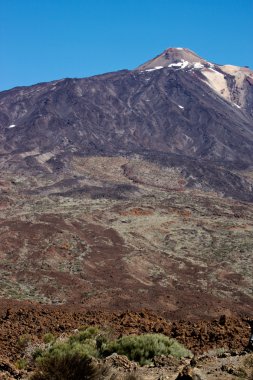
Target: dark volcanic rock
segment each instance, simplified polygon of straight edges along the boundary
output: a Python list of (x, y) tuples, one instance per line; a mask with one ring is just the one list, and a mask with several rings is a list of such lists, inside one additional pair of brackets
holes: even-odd
[[(227, 81), (227, 91), (231, 89), (236, 77), (222, 72), (223, 66), (214, 66), (201, 59), (197, 64), (193, 62), (199, 57), (186, 49), (181, 53), (175, 49), (169, 49), (156, 61), (169, 63), (170, 68), (152, 69), (152, 61), (135, 71), (121, 71), (84, 79), (67, 79), (4, 91), (0, 95), (0, 150), (3, 158), (16, 156), (18, 163), (12, 165), (39, 171), (45, 170), (43, 164), (46, 159), (52, 170), (62, 170), (68, 161), (67, 156), (80, 153), (87, 155), (105, 155), (137, 153), (147, 156), (149, 152), (167, 155), (166, 164), (171, 161), (169, 154), (173, 153), (174, 166), (180, 166), (187, 176), (196, 177), (196, 181), (190, 181), (189, 185), (204, 182), (206, 187), (246, 200), (252, 200), (251, 185), (234, 174), (228, 172), (235, 165), (251, 166), (253, 157), (253, 135), (252, 104), (253, 91), (251, 70), (246, 76), (242, 86), (245, 101), (243, 106), (235, 106), (231, 99), (233, 92), (229, 95), (223, 96), (225, 90), (219, 94), (217, 88), (211, 88), (212, 82), (207, 83), (206, 75), (214, 74), (220, 81), (220, 76)], [(173, 66), (173, 59), (180, 64), (180, 56), (190, 59), (187, 67)], [(37, 160), (38, 156), (45, 153), (49, 155), (43, 160)], [(204, 69), (194, 69), (200, 65), (205, 65)], [(18, 159), (21, 153), (22, 160)]]
[[(220, 159), (227, 161), (240, 161), (251, 163), (253, 152), (252, 148), (253, 140), (252, 122), (243, 111), (239, 111), (222, 99), (197, 77), (195, 72), (176, 71), (168, 68), (151, 72), (134, 71), (130, 72), (119, 72), (86, 79), (67, 79), (46, 84), (40, 84), (26, 88), (18, 88), (1, 93), (1, 116), (2, 150), (16, 152), (27, 151), (39, 147), (42, 153), (57, 149), (68, 151), (76, 150), (90, 154), (121, 152), (140, 152), (144, 149), (177, 153), (199, 158)], [(8, 128), (11, 124), (17, 127)]]

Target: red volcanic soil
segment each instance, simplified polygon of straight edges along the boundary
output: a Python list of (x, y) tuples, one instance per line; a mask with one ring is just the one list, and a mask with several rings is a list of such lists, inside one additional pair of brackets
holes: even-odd
[(121, 211), (120, 214), (120, 215), (127, 216), (146, 216), (151, 215), (153, 214), (153, 210), (145, 210), (141, 208), (137, 207), (125, 211)]
[(210, 349), (222, 347), (237, 350), (241, 350), (246, 346), (248, 337), (248, 329), (246, 324), (238, 317), (231, 317), (222, 316), (217, 319), (213, 320), (183, 321), (185, 320), (175, 321), (166, 319), (148, 310), (136, 311), (113, 312), (96, 310), (92, 311), (88, 311), (76, 306), (71, 307), (63, 306), (48, 306), (27, 302), (22, 302), (5, 300), (1, 300), (0, 309), (0, 348), (1, 356), (13, 361), (17, 360), (24, 352), (24, 346), (20, 344), (20, 337), (25, 336), (31, 342), (37, 342), (41, 340), (46, 333), (50, 332), (58, 336), (62, 334), (69, 334), (75, 329), (85, 326), (94, 325), (99, 326), (104, 329), (111, 328), (116, 337), (125, 334), (137, 334), (150, 332), (157, 333), (162, 333), (176, 338), (195, 353), (205, 352)]

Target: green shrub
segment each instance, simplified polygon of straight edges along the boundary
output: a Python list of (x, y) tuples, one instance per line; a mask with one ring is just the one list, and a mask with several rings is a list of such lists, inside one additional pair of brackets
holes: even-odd
[(19, 336), (18, 341), (18, 345), (22, 348), (24, 348), (28, 346), (31, 341), (31, 335), (27, 334), (26, 334)]
[(43, 340), (45, 344), (48, 344), (53, 342), (57, 339), (56, 338), (52, 333), (47, 333), (43, 336)]
[(43, 352), (42, 353), (42, 354), (38, 356), (37, 360), (38, 364), (41, 361), (45, 360), (49, 357), (53, 357), (57, 358), (77, 356), (86, 357), (90, 358), (91, 357), (97, 357), (98, 355), (98, 351), (97, 353), (95, 342), (87, 341), (82, 343), (76, 342), (72, 342), (66, 341), (68, 342), (60, 343), (56, 343), (52, 345), (49, 349)]
[[(175, 340), (167, 337), (161, 334), (147, 334), (139, 336), (126, 336), (116, 340), (110, 341), (107, 334), (95, 328), (87, 328), (70, 337), (64, 342), (52, 342), (46, 350), (37, 350), (34, 356), (37, 368), (36, 373), (32, 376), (32, 380), (72, 380), (98, 379), (103, 378), (102, 374), (103, 368), (94, 363), (94, 358), (105, 357), (115, 352), (119, 354), (125, 355), (131, 360), (137, 361), (142, 365), (151, 362), (154, 356), (165, 355), (172, 355), (180, 358), (185, 356), (189, 356), (190, 352)], [(131, 374), (128, 379), (137, 379), (136, 374)]]
[(37, 368), (36, 372), (31, 379), (34, 380), (62, 380), (97, 379), (100, 372), (101, 372), (98, 366), (94, 365), (91, 358), (99, 355), (97, 348), (97, 344), (96, 337), (99, 332), (96, 328), (89, 328), (72, 336), (64, 342), (51, 342), (50, 348), (49, 346), (45, 351), (37, 350), (35, 357)]
[(32, 375), (31, 380), (95, 380), (100, 379), (101, 369), (91, 361), (93, 360), (76, 351), (77, 352), (64, 352), (60, 354), (54, 355), (49, 355), (45, 357), (38, 363), (38, 367), (36, 372)]
[(24, 358), (20, 358), (22, 359), (19, 359), (16, 361), (15, 366), (20, 370), (21, 370), (26, 368), (28, 364), (26, 359)]
[(94, 340), (99, 335), (100, 331), (98, 328), (94, 327), (88, 327), (88, 328), (80, 330), (77, 334), (72, 335), (69, 339), (70, 342), (83, 342), (89, 340)]
[(165, 336), (161, 334), (145, 334), (138, 336), (134, 335), (130, 336), (125, 336), (110, 343), (106, 344), (103, 350), (103, 354), (107, 356), (115, 352), (121, 355), (125, 355), (131, 360), (138, 362), (142, 365), (150, 363), (155, 356), (166, 355), (172, 355), (179, 358), (192, 355), (189, 350), (188, 350), (174, 339)]
[(91, 358), (97, 356), (97, 351), (95, 345), (90, 345), (87, 341), (83, 343), (75, 342), (68, 342), (55, 344), (46, 351), (42, 352), (36, 360), (37, 366), (37, 371), (32, 378), (32, 380), (74, 380), (97, 379), (100, 370), (94, 363)]
[(32, 359), (35, 360), (39, 357), (41, 357), (43, 355), (44, 349), (41, 347), (36, 347), (32, 353)]

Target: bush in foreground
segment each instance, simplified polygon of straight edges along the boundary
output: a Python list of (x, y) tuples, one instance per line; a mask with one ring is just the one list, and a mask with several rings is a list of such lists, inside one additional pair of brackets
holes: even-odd
[(112, 342), (108, 343), (104, 349), (104, 355), (109, 355), (115, 352), (121, 355), (126, 355), (129, 359), (137, 362), (141, 365), (150, 364), (155, 356), (170, 355), (180, 358), (184, 357), (191, 356), (191, 352), (174, 339), (173, 339), (161, 334), (144, 334), (139, 336), (135, 335), (129, 336), (125, 336)]
[(89, 380), (98, 379), (102, 369), (97, 365), (94, 362), (91, 358), (98, 357), (99, 354), (96, 345), (96, 336), (98, 333), (98, 329), (90, 328), (68, 338), (65, 342), (52, 342), (51, 346), (44, 351), (35, 353), (37, 370), (31, 379), (34, 380)]
[(92, 360), (92, 359), (77, 352), (69, 352), (67, 353), (63, 353), (60, 355), (49, 355), (43, 358), (38, 364), (37, 370), (35, 374), (31, 377), (31, 380), (97, 380), (102, 377), (102, 369), (97, 366)]
[(179, 358), (189, 356), (190, 352), (183, 346), (175, 340), (160, 334), (150, 334), (126, 336), (113, 341), (111, 341), (106, 333), (102, 332), (95, 328), (88, 328), (70, 337), (63, 342), (53, 341), (47, 349), (43, 351), (36, 351), (35, 356), (37, 372), (31, 378), (31, 380), (88, 380), (103, 379), (108, 369), (98, 364), (94, 358), (103, 358), (114, 353), (121, 355), (126, 355), (130, 360), (134, 360), (142, 365), (151, 363), (155, 356), (166, 355), (172, 355)]

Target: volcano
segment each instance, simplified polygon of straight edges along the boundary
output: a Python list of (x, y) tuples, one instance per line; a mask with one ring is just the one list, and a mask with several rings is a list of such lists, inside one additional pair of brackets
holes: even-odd
[(123, 70), (87, 78), (69, 78), (27, 87), (18, 87), (0, 93), (0, 200), (1, 216), (0, 267), (1, 279), (0, 296), (7, 298), (28, 299), (48, 303), (76, 303), (94, 307), (113, 309), (148, 307), (174, 315), (211, 315), (236, 308), (240, 311), (252, 310), (252, 301), (253, 173), (253, 73), (249, 68), (208, 62), (187, 48), (171, 48), (133, 70)]

